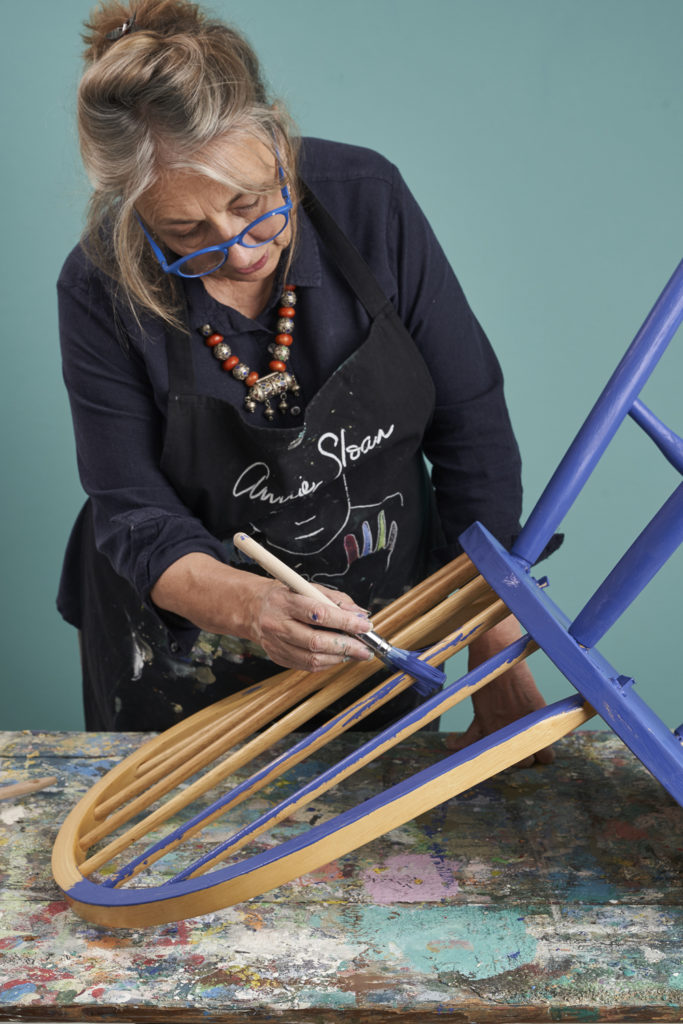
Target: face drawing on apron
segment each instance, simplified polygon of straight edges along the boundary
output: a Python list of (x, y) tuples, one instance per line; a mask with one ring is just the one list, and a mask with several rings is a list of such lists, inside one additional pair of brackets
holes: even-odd
[[(279, 551), (289, 562), (305, 572), (310, 556), (323, 555), (339, 566), (335, 575), (343, 577), (354, 562), (375, 553), (383, 552), (388, 566), (398, 538), (397, 516), (405, 501), (400, 491), (382, 495), (376, 502), (354, 504), (351, 491), (355, 481), (352, 469), (374, 450), (391, 440), (395, 430), (395, 423), (364, 436), (360, 444), (349, 443), (346, 427), (337, 434), (328, 430), (315, 439), (310, 457), (306, 456), (307, 463), (316, 476), (302, 479), (296, 493), (277, 494), (273, 487), (271, 467), (265, 462), (251, 463), (239, 476), (233, 488), (235, 498), (248, 497), (255, 506), (245, 521), (252, 533), (263, 532), (271, 546)], [(263, 525), (260, 513), (264, 507), (270, 509), (272, 521)], [(327, 575), (313, 571), (308, 577), (315, 582), (325, 582)]]

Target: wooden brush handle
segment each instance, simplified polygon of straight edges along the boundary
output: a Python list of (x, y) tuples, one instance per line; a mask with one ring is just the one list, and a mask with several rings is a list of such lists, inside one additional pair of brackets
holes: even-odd
[(252, 559), (272, 576), (277, 579), (298, 594), (320, 600), (336, 608), (336, 603), (315, 586), (301, 576), (253, 539), (241, 532), (234, 535), (233, 540), (235, 547)]
[(23, 782), (4, 785), (0, 786), (0, 800), (12, 798), (22, 795), (38, 792), (53, 785), (57, 782), (57, 777), (53, 776), (49, 776)]

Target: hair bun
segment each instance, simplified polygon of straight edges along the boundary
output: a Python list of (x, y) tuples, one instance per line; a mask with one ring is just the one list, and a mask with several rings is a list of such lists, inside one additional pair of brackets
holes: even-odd
[(179, 34), (195, 35), (205, 29), (206, 19), (198, 4), (185, 0), (100, 0), (99, 6), (92, 11), (82, 36), (85, 46), (84, 57), (86, 64), (95, 63), (112, 45), (132, 32), (146, 31), (153, 33), (158, 37), (166, 37)]

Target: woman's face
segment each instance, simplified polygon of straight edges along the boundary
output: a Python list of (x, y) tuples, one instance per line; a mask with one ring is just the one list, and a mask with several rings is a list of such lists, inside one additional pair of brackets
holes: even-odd
[[(263, 214), (282, 205), (277, 166), (272, 155), (264, 145), (253, 140), (244, 142), (221, 142), (221, 162), (235, 169), (241, 180), (252, 182), (257, 191), (237, 191), (198, 173), (182, 170), (167, 170), (136, 204), (138, 212), (155, 236), (179, 256), (229, 240), (240, 233), (251, 222)], [(209, 276), (238, 282), (266, 280), (274, 273), (282, 251), (291, 241), (291, 223), (277, 237), (256, 248), (233, 245), (230, 249), (227, 261)], [(260, 191), (263, 186), (269, 190), (264, 193)], [(210, 161), (205, 153), (204, 162)]]

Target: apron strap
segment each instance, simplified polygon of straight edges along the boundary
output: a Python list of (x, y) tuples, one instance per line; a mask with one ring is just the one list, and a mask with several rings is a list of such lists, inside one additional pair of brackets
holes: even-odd
[(169, 325), (165, 332), (169, 390), (169, 398), (176, 394), (193, 394), (195, 389), (195, 378), (191, 340), (189, 333), (189, 316), (185, 291), (182, 287), (180, 307), (178, 311), (178, 318), (185, 326), (185, 330), (175, 325)]
[(373, 320), (390, 302), (380, 286), (368, 264), (331, 215), (305, 182), (300, 179), (299, 184), (302, 205), (315, 227), (320, 238), (328, 250), (353, 291)]

